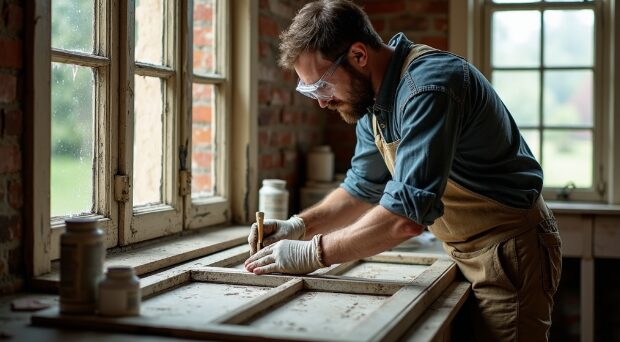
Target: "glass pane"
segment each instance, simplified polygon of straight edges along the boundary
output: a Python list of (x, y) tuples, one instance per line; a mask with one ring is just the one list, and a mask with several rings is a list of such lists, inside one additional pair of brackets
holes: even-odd
[(164, 0), (136, 0), (135, 7), (135, 60), (154, 64), (163, 65), (164, 37)]
[(493, 13), (492, 22), (492, 65), (495, 67), (535, 67), (539, 66), (540, 60), (540, 11), (501, 11)]
[(546, 66), (592, 66), (594, 58), (594, 14), (592, 10), (550, 10), (544, 12), (544, 62)]
[(593, 149), (592, 132), (588, 130), (572, 130), (568, 131), (546, 130), (543, 137), (543, 166), (545, 178), (545, 186), (552, 187), (562, 187), (572, 180), (578, 188), (588, 188), (592, 186), (592, 177)]
[(93, 53), (94, 19), (94, 0), (82, 0), (78, 1), (72, 0), (52, 0), (52, 24), (52, 34), (51, 41), (52, 47), (62, 49)]
[(164, 80), (154, 77), (135, 76), (134, 129), (133, 187), (133, 206), (158, 203), (162, 203), (163, 161), (164, 131), (163, 127), (164, 119), (163, 111), (164, 91)]
[(216, 73), (216, 45), (214, 44), (216, 36), (216, 15), (216, 0), (194, 0), (193, 23), (193, 58), (194, 72), (203, 74)]
[(539, 123), (540, 82), (538, 71), (494, 71), (492, 75), (492, 82), (495, 89), (519, 126), (537, 126)]
[(592, 127), (593, 123), (593, 76), (592, 71), (576, 70), (578, 71), (546, 71), (544, 75), (544, 124), (556, 126), (581, 126)]
[(61, 216), (93, 212), (93, 181), (94, 171), (93, 152), (94, 130), (93, 126), (94, 116), (93, 96), (94, 92), (94, 76), (91, 68), (59, 63), (52, 63), (51, 88), (51, 109), (52, 113), (51, 134), (51, 216)]
[(213, 85), (193, 84), (192, 134), (192, 197), (202, 197), (214, 194), (215, 174), (215, 161), (216, 153), (214, 140), (215, 134), (215, 122), (214, 115), (216, 111), (214, 99), (215, 99), (215, 90)]
[(538, 129), (520, 129), (521, 134), (536, 159), (540, 162), (540, 137)]

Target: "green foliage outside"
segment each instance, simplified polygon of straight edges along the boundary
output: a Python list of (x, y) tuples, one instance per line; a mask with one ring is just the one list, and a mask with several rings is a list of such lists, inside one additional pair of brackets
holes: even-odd
[[(94, 112), (93, 108), (94, 82), (93, 69), (67, 64), (53, 63), (51, 77), (52, 137), (50, 146), (52, 155), (51, 174), (51, 216), (61, 216), (91, 211), (93, 206), (93, 152)], [(56, 48), (91, 53), (93, 49), (93, 24), (94, 2), (85, 0), (52, 0), (52, 46)]]

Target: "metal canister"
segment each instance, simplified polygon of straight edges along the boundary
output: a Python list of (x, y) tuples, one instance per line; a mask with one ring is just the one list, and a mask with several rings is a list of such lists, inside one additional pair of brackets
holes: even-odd
[(61, 235), (60, 284), (60, 311), (67, 314), (94, 313), (97, 304), (98, 284), (102, 280), (105, 254), (104, 232), (98, 226), (98, 221), (93, 218), (85, 218), (77, 217), (65, 220), (66, 226), (66, 232)]

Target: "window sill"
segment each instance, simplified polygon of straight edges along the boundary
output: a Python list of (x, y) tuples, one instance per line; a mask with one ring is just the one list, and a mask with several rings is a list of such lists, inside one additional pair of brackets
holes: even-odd
[(551, 210), (556, 214), (582, 214), (605, 215), (620, 215), (620, 205), (598, 203), (578, 202), (572, 202), (548, 201), (547, 203)]
[[(171, 238), (167, 238), (146, 242), (109, 251), (103, 267), (117, 266), (121, 265), (134, 267), (137, 275), (143, 277), (148, 274), (185, 263), (181, 266), (194, 266), (198, 264), (202, 266), (227, 266), (242, 262), (249, 254), (247, 243), (248, 226), (226, 226), (222, 227), (212, 228)], [(60, 277), (59, 262), (54, 262), (51, 272), (33, 279), (32, 286), (34, 290), (57, 293)]]

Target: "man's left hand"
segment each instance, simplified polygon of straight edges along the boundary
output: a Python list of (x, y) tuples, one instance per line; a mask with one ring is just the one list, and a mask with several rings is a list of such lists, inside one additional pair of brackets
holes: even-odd
[(291, 274), (306, 274), (325, 266), (321, 262), (320, 247), (320, 235), (315, 235), (311, 241), (287, 240), (281, 240), (260, 250), (245, 261), (245, 267), (247, 271), (257, 274), (265, 274), (277, 272)]

